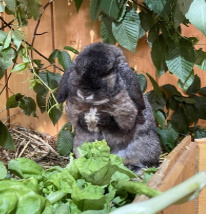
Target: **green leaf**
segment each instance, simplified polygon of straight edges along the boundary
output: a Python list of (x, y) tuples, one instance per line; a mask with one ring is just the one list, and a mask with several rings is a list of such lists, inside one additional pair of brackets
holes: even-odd
[(157, 122), (161, 128), (164, 128), (166, 121), (166, 119), (164, 111), (158, 110), (159, 111), (154, 111), (154, 116)]
[(8, 170), (12, 172), (15, 175), (21, 178), (28, 178), (33, 177), (39, 179), (43, 176), (45, 172), (43, 168), (44, 167), (42, 167), (34, 161), (26, 158), (16, 158), (11, 160), (8, 165)]
[(201, 85), (200, 77), (196, 75), (195, 74), (193, 82), (189, 87), (186, 92), (189, 96), (190, 95), (197, 93), (200, 89)]
[(140, 86), (142, 92), (144, 93), (146, 91), (147, 85), (147, 80), (144, 74), (140, 73), (138, 73), (137, 76)]
[(16, 54), (13, 48), (8, 48), (2, 51), (1, 52), (2, 58), (0, 55), (0, 80), (3, 77), (6, 71), (6, 69), (7, 69), (11, 66), (13, 65), (13, 60), (16, 56)]
[(57, 89), (61, 78), (61, 75), (59, 73), (55, 73), (48, 71), (47, 72), (47, 78), (48, 86), (52, 89)]
[(150, 11), (148, 11), (144, 12), (146, 11), (141, 11), (139, 14), (141, 21), (141, 25), (142, 27), (145, 31), (146, 32), (152, 28), (152, 27), (155, 23), (153, 16), (153, 13)]
[(23, 37), (20, 33), (21, 32), (17, 30), (13, 30), (15, 31), (12, 31), (12, 36), (13, 42), (16, 46), (17, 50), (19, 49), (22, 43)]
[(102, 21), (100, 27), (100, 31), (101, 37), (103, 41), (104, 42), (110, 44), (114, 44), (115, 42), (116, 41), (112, 32), (112, 22), (113, 22), (111, 18), (107, 16), (102, 15), (104, 16), (102, 16)]
[(63, 126), (58, 134), (57, 143), (56, 141), (58, 151), (60, 154), (64, 156), (64, 155), (68, 155), (72, 150), (73, 146), (73, 139), (72, 126), (70, 122), (68, 122), (64, 125)]
[(195, 126), (197, 127), (194, 127), (193, 134), (194, 132), (194, 138), (197, 139), (205, 138), (206, 136), (206, 130), (203, 128), (199, 126)]
[(189, 129), (189, 119), (188, 119), (186, 114), (185, 113), (184, 109), (181, 107), (179, 107), (173, 114), (171, 118), (171, 121), (172, 125), (176, 131), (177, 130), (179, 133), (183, 134), (187, 134)]
[(196, 61), (195, 63), (197, 67), (201, 69), (206, 71), (206, 52), (205, 52), (201, 49), (197, 50), (195, 50), (196, 57)]
[(171, 43), (166, 53), (166, 63), (171, 73), (174, 74), (184, 83), (186, 80), (190, 75), (192, 70), (193, 70), (193, 66), (195, 61), (195, 57), (194, 48), (191, 42), (190, 42), (185, 39), (181, 39), (179, 43), (177, 44)]
[(166, 46), (167, 48), (166, 43), (162, 35), (161, 35), (153, 42), (152, 47), (151, 54), (152, 60), (155, 66), (159, 77), (163, 74), (168, 70), (165, 60), (165, 56)]
[(56, 49), (50, 54), (49, 58), (48, 58), (51, 63), (54, 63), (55, 62), (54, 58), (55, 60), (57, 58), (60, 53), (61, 55), (61, 51), (57, 49)]
[(47, 105), (47, 111), (50, 118), (54, 126), (56, 124), (61, 117), (63, 112), (63, 108), (62, 104), (57, 104), (54, 99), (52, 95), (53, 94), (50, 94), (49, 99)]
[(84, 0), (74, 0), (77, 12), (78, 11), (79, 11), (80, 8), (83, 1)]
[(104, 14), (106, 14), (110, 17), (117, 21), (119, 21), (119, 15), (120, 17), (122, 7), (126, 6), (125, 1), (123, 0), (111, 0), (113, 1), (109, 0), (102, 0), (100, 6), (100, 7)]
[(29, 63), (27, 62), (23, 63), (20, 63), (16, 65), (15, 66), (10, 72), (20, 71), (24, 71), (27, 67)]
[(145, 0), (144, 3), (153, 11), (159, 15), (163, 12), (167, 3), (167, 0), (154, 0), (156, 1), (152, 0)]
[(2, 161), (0, 161), (0, 180), (3, 179), (5, 179), (7, 175), (7, 170)]
[(40, 109), (41, 113), (44, 113), (46, 110), (46, 97), (48, 93), (49, 90), (48, 89), (44, 84), (48, 85), (48, 81), (47, 74), (46, 72), (41, 72), (40, 71), (39, 76), (44, 83), (45, 84), (38, 82), (40, 81), (36, 81), (34, 86), (33, 88), (36, 93), (36, 98), (37, 104)]
[(165, 91), (166, 89), (166, 92), (167, 96), (171, 97), (172, 96), (180, 96), (181, 98), (182, 95), (177, 89), (174, 85), (168, 84), (166, 84), (162, 86)]
[(0, 4), (0, 13), (5, 11), (5, 8), (3, 4), (2, 3), (1, 1)]
[(6, 106), (7, 109), (12, 108), (13, 108), (17, 107), (20, 103), (22, 99), (22, 98), (25, 96), (20, 93), (16, 93), (18, 94), (15, 94), (11, 96), (7, 99)]
[(195, 112), (198, 114), (199, 119), (201, 119), (206, 120), (206, 97), (196, 96), (197, 95), (192, 95), (190, 98), (195, 100), (195, 105), (194, 103), (195, 108), (199, 111)]
[(33, 17), (35, 21), (36, 20), (38, 19), (40, 14), (39, 10), (41, 6), (38, 2), (40, 1), (34, 0), (18, 0), (19, 4), (20, 2), (19, 6), (30, 16), (27, 17), (30, 17), (28, 18)]
[(79, 54), (79, 51), (74, 48), (70, 46), (65, 46), (64, 49), (68, 50), (76, 54)]
[(112, 31), (115, 38), (118, 43), (125, 48), (133, 52), (135, 51), (137, 45), (138, 39), (142, 37), (145, 33), (145, 32), (141, 26), (141, 23), (139, 15), (134, 9), (130, 9), (130, 10), (126, 12), (126, 14), (124, 18), (121, 22), (113, 22), (112, 25)]
[(174, 149), (176, 145), (176, 141), (179, 135), (177, 131), (174, 129), (170, 123), (169, 122), (167, 128), (161, 129), (163, 128), (158, 127), (157, 129), (158, 135), (164, 148), (165, 148), (167, 152), (169, 152), (173, 149)]
[[(158, 39), (160, 35), (159, 34), (159, 27), (157, 24), (152, 27), (151, 28), (148, 33), (148, 43), (150, 46), (151, 48), (152, 46), (152, 44)], [(162, 38), (163, 40), (163, 37)]]
[(3, 45), (3, 50), (9, 48), (7, 47), (11, 46), (11, 32), (8, 33)]
[(59, 53), (58, 56), (58, 61), (59, 63), (64, 69), (65, 70), (70, 66), (72, 62), (70, 56), (66, 51), (63, 51)]
[(4, 1), (6, 4), (6, 8), (8, 8), (8, 10), (13, 12), (14, 13), (15, 13), (17, 5), (17, 1), (4, 0)]
[(26, 96), (22, 98), (20, 102), (19, 106), (23, 111), (24, 114), (28, 116), (32, 115), (33, 117), (37, 117), (36, 114), (36, 104), (34, 100), (32, 100), (34, 99), (30, 97), (26, 97)]
[(193, 69), (187, 78), (186, 78), (185, 82), (183, 82), (180, 80), (178, 80), (178, 86), (185, 92), (186, 92), (194, 80), (195, 76), (194, 74), (194, 70)]
[(4, 122), (3, 124), (1, 120), (0, 123), (0, 146), (1, 146), (5, 149), (9, 149), (13, 151), (15, 151), (14, 146), (14, 142), (10, 133), (8, 129), (4, 124)]
[(201, 88), (198, 92), (199, 93), (205, 96), (206, 96), (206, 87)]
[(1, 30), (0, 31), (0, 43), (3, 43), (7, 36), (7, 33)]
[(206, 1), (204, 0), (193, 0), (191, 4), (187, 13), (185, 14), (186, 18), (188, 18), (191, 23), (192, 24), (206, 36), (206, 18), (205, 14), (206, 8)]
[(92, 21), (93, 22), (94, 22), (100, 12), (100, 6), (101, 0), (91, 0), (90, 3), (90, 17)]

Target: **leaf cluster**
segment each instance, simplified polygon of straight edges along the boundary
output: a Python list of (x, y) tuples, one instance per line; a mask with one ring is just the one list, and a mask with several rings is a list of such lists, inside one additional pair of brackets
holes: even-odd
[(144, 194), (151, 197), (161, 194), (159, 191), (149, 188), (143, 182), (130, 181), (131, 178), (136, 178), (135, 174), (124, 166), (120, 157), (110, 154), (110, 150), (105, 141), (97, 141), (92, 143), (85, 143), (79, 148), (80, 156), (78, 159), (73, 159), (72, 154), (70, 157), (70, 163), (64, 168), (56, 166), (52, 168), (45, 170), (39, 165), (30, 159), (23, 158), (19, 158), (11, 160), (8, 165), (8, 170), (11, 176), (16, 175), (18, 179), (8, 178), (6, 168), (1, 161), (0, 164), (0, 209), (1, 213), (19, 213), (23, 214), (30, 213), (56, 214), (63, 213), (107, 213), (119, 207), (132, 202), (136, 194)]

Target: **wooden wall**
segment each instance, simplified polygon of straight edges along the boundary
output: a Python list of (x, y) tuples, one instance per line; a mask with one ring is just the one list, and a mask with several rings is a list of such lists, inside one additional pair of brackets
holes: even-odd
[[(92, 25), (89, 15), (89, 0), (84, 1), (79, 13), (77, 13), (73, 1), (68, 5), (68, 0), (63, 0), (59, 1), (55, 1), (48, 7), (44, 13), (37, 33), (49, 32), (47, 33), (36, 37), (34, 47), (47, 57), (49, 56), (52, 50), (56, 48), (62, 50), (64, 46), (68, 45), (73, 47), (80, 51), (86, 45), (94, 42), (101, 41), (100, 34), (100, 27), (98, 19)], [(8, 87), (1, 96), (0, 109), (0, 119), (10, 117), (10, 122), (14, 123), (40, 131), (43, 131), (53, 135), (57, 134), (62, 125), (67, 121), (66, 114), (62, 117), (60, 122), (54, 127), (46, 114), (42, 115), (38, 112), (39, 119), (25, 116), (19, 108), (1, 111), (5, 108), (6, 99), (14, 93), (20, 92), (28, 96), (36, 97), (32, 89), (29, 89), (29, 84), (28, 80), (30, 76), (29, 72), (24, 72), (20, 74), (13, 73), (9, 81)], [(150, 55), (150, 48), (147, 42), (147, 38), (144, 37), (139, 40), (135, 54), (125, 50), (124, 51), (130, 66), (135, 68), (139, 72), (144, 73), (149, 72), (157, 81), (155, 70)], [(198, 31), (194, 27), (190, 26), (191, 27), (183, 27), (183, 33), (187, 36), (196, 36), (200, 41), (201, 46), (206, 52), (206, 39), (203, 34)], [(33, 32), (36, 24), (37, 23), (31, 20), (25, 29), (26, 39), (31, 43)], [(166, 72), (158, 81), (160, 85), (168, 83), (175, 83), (178, 79)], [(203, 86), (206, 86), (206, 73), (197, 69), (195, 71), (200, 75)], [(5, 84), (7, 76), (0, 81), (0, 91)], [(49, 1), (47, 0), (41, 0), (43, 6)], [(49, 65), (46, 61), (42, 59), (45, 65)], [(7, 21), (12, 17), (6, 16)], [(148, 89), (152, 89), (150, 82)], [(72, 58), (74, 59), (75, 55), (73, 53)], [(206, 121), (202, 121), (204, 125)], [(36, 57), (40, 58), (37, 54)]]

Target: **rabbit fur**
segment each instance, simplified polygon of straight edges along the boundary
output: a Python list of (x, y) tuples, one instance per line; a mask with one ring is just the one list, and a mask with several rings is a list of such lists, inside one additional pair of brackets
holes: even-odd
[(74, 148), (73, 151), (78, 158), (78, 152), (77, 147), (81, 146), (84, 142), (91, 142), (104, 139), (107, 141), (112, 153), (116, 154), (124, 159), (124, 164), (136, 172), (145, 167), (157, 166), (159, 161), (159, 156), (161, 152), (160, 142), (156, 133), (156, 128), (152, 110), (147, 98), (142, 94), (137, 76), (129, 66), (125, 60), (122, 50), (116, 46), (98, 42), (86, 46), (71, 65), (64, 73), (59, 85), (57, 100), (61, 103), (66, 101), (66, 111), (70, 121), (75, 128)]

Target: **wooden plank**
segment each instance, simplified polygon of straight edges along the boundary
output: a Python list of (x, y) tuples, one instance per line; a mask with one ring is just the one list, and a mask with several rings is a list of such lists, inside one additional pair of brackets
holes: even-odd
[[(187, 136), (165, 159), (161, 165), (159, 170), (155, 174), (148, 184), (152, 188), (157, 189), (161, 191), (165, 191), (182, 182), (196, 173), (197, 170), (196, 163), (197, 147), (195, 142), (191, 142), (191, 137)], [(196, 209), (196, 203), (194, 199), (193, 201), (180, 205), (174, 205), (167, 208), (160, 213), (164, 214), (194, 214)], [(136, 198), (135, 201), (142, 201), (147, 199), (146, 197), (142, 196)]]
[[(196, 139), (195, 141), (197, 142), (198, 146), (198, 171), (206, 171), (206, 138), (201, 138), (203, 139)], [(200, 194), (198, 198), (198, 214), (205, 214), (206, 212), (206, 187)]]

